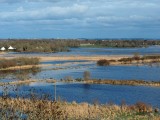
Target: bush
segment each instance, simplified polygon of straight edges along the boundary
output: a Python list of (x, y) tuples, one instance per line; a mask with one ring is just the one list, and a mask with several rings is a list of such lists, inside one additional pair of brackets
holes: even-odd
[(84, 71), (83, 78), (84, 76), (84, 80), (89, 80), (91, 75), (90, 76), (90, 72), (88, 71)]
[(102, 59), (97, 61), (97, 65), (102, 66), (109, 66), (110, 65), (110, 61), (105, 59)]
[(39, 58), (31, 58), (19, 57), (21, 58), (16, 58), (15, 61), (17, 61), (18, 64), (23, 65), (35, 65), (39, 64)]
[(11, 67), (17, 66), (28, 65), (35, 65), (39, 64), (39, 58), (30, 58), (20, 57), (20, 58), (6, 59), (1, 59), (0, 62), (0, 69)]
[(152, 111), (151, 106), (143, 102), (137, 102), (135, 105), (135, 106), (138, 110), (140, 112), (148, 112)]

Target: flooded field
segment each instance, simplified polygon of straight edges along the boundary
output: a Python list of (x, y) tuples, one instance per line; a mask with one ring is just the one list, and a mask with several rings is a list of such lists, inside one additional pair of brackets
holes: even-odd
[[(106, 104), (110, 102), (120, 105), (122, 101), (126, 101), (127, 104), (133, 104), (137, 102), (138, 101), (142, 101), (151, 105), (155, 107), (160, 107), (160, 88), (156, 87), (135, 86), (126, 86), (112, 85), (108, 85), (88, 84), (73, 84), (57, 83), (56, 88), (57, 98), (63, 100), (70, 102), (75, 101), (80, 102), (78, 103), (84, 102), (88, 102), (93, 104), (94, 102), (98, 102), (104, 104)], [(47, 99), (55, 100), (54, 99), (54, 89), (55, 85), (52, 83), (40, 83), (36, 82), (38, 83), (31, 83), (27, 85), (15, 86), (11, 86), (9, 87), (7, 93), (8, 91), (9, 96), (15, 97), (19, 96), (21, 97), (28, 98), (34, 95), (36, 98), (40, 98), (47, 97)], [(0, 87), (0, 93), (2, 96), (2, 89), (5, 89)]]
[[(152, 105), (160, 107), (160, 87), (133, 86), (107, 85), (89, 84), (73, 83), (71, 84), (61, 83), (60, 80), (68, 78), (71, 79), (84, 79), (84, 71), (88, 71), (90, 74), (90, 79), (99, 79), (103, 80), (107, 79), (116, 80), (135, 80), (156, 81), (160, 81), (160, 64), (155, 64), (135, 65), (137, 64), (129, 65), (121, 65), (101, 66), (97, 66), (96, 61), (86, 60), (63, 60), (55, 61), (51, 60), (49, 61), (43, 61), (39, 64), (44, 64), (49, 66), (43, 66), (37, 71), (33, 71), (27, 70), (23, 71), (21, 70), (17, 70), (10, 72), (1, 72), (1, 77), (0, 82), (5, 83), (18, 80), (25, 79), (35, 79), (38, 81), (35, 83), (30, 83), (26, 85), (15, 85), (9, 86), (7, 92), (9, 96), (16, 97), (16, 95), (27, 98), (30, 97), (31, 91), (37, 96), (39, 97), (42, 95), (48, 95), (49, 99), (54, 99), (54, 87), (55, 87), (54, 83), (39, 83), (38, 80), (52, 79), (56, 79), (58, 83), (57, 84), (57, 97), (59, 96), (60, 99), (65, 100), (70, 102), (74, 101), (81, 102), (86, 102), (93, 103), (97, 101), (104, 104), (111, 101), (119, 105), (123, 99), (129, 104), (133, 104), (138, 101), (142, 101)], [(52, 56), (82, 55), (86, 56), (93, 55), (132, 55), (137, 52), (142, 55), (155, 54), (159, 54), (160, 48), (159, 46), (152, 46), (148, 48), (127, 48), (123, 49), (111, 48), (72, 48), (70, 52), (52, 53), (42, 54), (32, 53), (34, 54), (28, 53), (24, 54), (24, 53), (19, 54), (17, 53), (10, 53), (3, 56), (10, 56), (10, 57), (14, 55), (19, 56)], [(4, 86), (0, 86), (0, 95), (4, 94)], [(17, 76), (21, 73), (22, 76)]]
[[(63, 66), (64, 63), (71, 63), (67, 61), (59, 61), (60, 66), (56, 66), (56, 63), (58, 62), (52, 61), (54, 62), (49, 61), (51, 62), (45, 62), (45, 64), (52, 64), (54, 65), (47, 70), (45, 70), (40, 72), (35, 76), (32, 77), (41, 79), (44, 78), (49, 78), (62, 79), (66, 76), (70, 76), (76, 79), (77, 78), (83, 78), (83, 75), (84, 71), (89, 71), (91, 74), (91, 78), (94, 79), (110, 79), (129, 80), (140, 80), (155, 81), (159, 81), (160, 79), (159, 72), (160, 74), (160, 67), (156, 65), (148, 66), (150, 65), (145, 65), (139, 66), (135, 65), (129, 66), (125, 65), (109, 66), (98, 66), (97, 67), (96, 62), (89, 62), (85, 64), (82, 63), (84, 62), (74, 64), (74, 62), (70, 62), (73, 63), (68, 65), (67, 64)], [(56, 68), (58, 69), (53, 69)]]

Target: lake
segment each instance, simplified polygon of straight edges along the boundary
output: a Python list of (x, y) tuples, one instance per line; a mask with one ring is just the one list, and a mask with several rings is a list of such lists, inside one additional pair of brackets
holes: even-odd
[[(66, 77), (67, 76), (69, 76), (76, 79), (77, 78), (82, 78), (83, 80), (83, 75), (84, 71), (89, 71), (92, 79), (103, 79), (128, 80), (138, 80), (155, 81), (159, 81), (160, 79), (160, 74), (159, 76), (160, 71), (160, 67), (159, 64), (150, 66), (148, 65), (143, 65), (139, 66), (135, 65), (129, 66), (125, 65), (107, 66), (98, 66), (97, 67), (96, 62), (88, 62), (87, 64), (85, 60), (83, 65), (83, 61), (81, 61), (75, 64), (74, 63), (73, 61), (57, 61), (59, 62), (53, 61), (49, 61), (51, 62), (42, 62), (42, 64), (51, 64), (54, 66), (50, 66), (48, 70), (47, 67), (45, 71), (45, 69), (38, 73), (34, 76), (32, 76), (33, 78), (44, 79), (44, 78), (49, 79), (49, 78), (62, 79)], [(67, 65), (67, 64), (63, 66), (64, 63), (71, 63)], [(62, 65), (59, 66), (56, 66), (57, 63)], [(58, 69), (53, 69), (53, 68), (57, 68)]]
[[(134, 104), (138, 101), (142, 101), (151, 105), (155, 107), (160, 107), (160, 88), (156, 87), (137, 86), (133, 86), (107, 85), (91, 84), (93, 85), (85, 84), (71, 84), (57, 83), (58, 85), (56, 86), (57, 90), (57, 99), (58, 97), (62, 100), (65, 100), (69, 102), (75, 101), (79, 103), (81, 102), (85, 102), (94, 103), (98, 101), (100, 103), (107, 104), (105, 103), (110, 103), (112, 102), (120, 105), (121, 101), (125, 100), (127, 104)], [(35, 94), (35, 96), (39, 97), (44, 95), (45, 94), (46, 96), (49, 95), (49, 99), (54, 99), (54, 84), (52, 83), (32, 83), (28, 85), (18, 86), (18, 92), (14, 92), (15, 86), (14, 87), (10, 87), (9, 92), (8, 92), (10, 96), (14, 97), (17, 95), (23, 97), (30, 97), (30, 93)], [(2, 88), (0, 88), (0, 93), (2, 96)]]

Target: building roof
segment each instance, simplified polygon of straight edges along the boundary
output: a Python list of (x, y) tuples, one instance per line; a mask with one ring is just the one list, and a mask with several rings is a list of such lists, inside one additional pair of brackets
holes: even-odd
[(14, 49), (11, 45), (8, 49), (8, 50), (12, 50), (15, 49), (15, 47)]
[(4, 51), (5, 50), (7, 49), (4, 47), (3, 46), (0, 50)]

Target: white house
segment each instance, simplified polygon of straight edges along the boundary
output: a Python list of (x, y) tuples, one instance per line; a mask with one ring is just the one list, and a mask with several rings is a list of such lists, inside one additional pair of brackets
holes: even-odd
[(11, 45), (8, 49), (9, 50), (14, 50), (15, 48), (14, 49)]
[(0, 50), (3, 51), (5, 51), (7, 49), (4, 47), (3, 46)]

